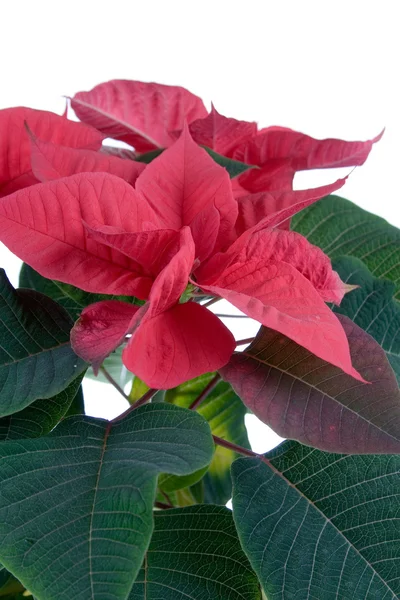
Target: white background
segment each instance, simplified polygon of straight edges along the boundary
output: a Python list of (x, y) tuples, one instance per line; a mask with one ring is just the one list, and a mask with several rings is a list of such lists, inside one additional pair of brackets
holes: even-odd
[[(276, 124), (290, 127), (320, 138), (331, 137), (353, 140), (372, 138), (386, 126), (386, 133), (364, 166), (354, 171), (340, 194), (400, 227), (398, 176), (400, 169), (400, 121), (398, 3), (392, 0), (368, 1), (351, 0), (330, 2), (315, 1), (249, 0), (185, 0), (130, 0), (13, 1), (0, 3), (1, 34), (0, 39), (0, 108), (21, 105), (62, 113), (65, 105), (62, 95), (72, 95), (109, 79), (122, 78), (181, 85), (202, 97), (208, 107), (211, 99), (222, 114), (248, 120), (256, 120), (262, 126)], [(105, 406), (103, 385), (90, 382), (85, 390), (90, 414), (112, 416), (124, 410), (124, 403), (107, 388)], [(252, 421), (251, 430), (253, 447), (261, 452), (276, 443), (276, 439)], [(332, 181), (342, 174), (322, 171), (315, 177), (303, 173), (295, 181), (300, 188)], [(5, 267), (12, 282), (16, 285), (19, 262), (0, 247), (0, 266)]]

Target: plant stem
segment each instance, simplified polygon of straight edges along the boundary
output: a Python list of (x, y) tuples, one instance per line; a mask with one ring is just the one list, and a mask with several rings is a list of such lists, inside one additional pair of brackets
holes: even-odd
[(236, 341), (236, 346), (247, 344), (252, 343), (250, 342), (254, 341), (255, 337), (250, 337), (252, 338), (248, 338)]
[(170, 509), (174, 507), (167, 504), (160, 502), (156, 501), (154, 504), (155, 507), (162, 509)]
[(149, 389), (148, 391), (125, 411), (110, 421), (110, 423), (114, 423), (120, 421), (134, 410), (148, 402), (159, 390), (155, 389)]
[(201, 306), (205, 307), (208, 307), (217, 302), (221, 300), (221, 298), (213, 298), (207, 302)]
[(262, 458), (260, 455), (250, 450), (238, 445), (223, 439), (217, 436), (213, 435), (214, 442), (218, 445), (227, 448), (236, 452), (244, 456), (246, 456)]
[(104, 366), (100, 366), (100, 370), (106, 378), (122, 396), (128, 401), (129, 401), (129, 397), (126, 395), (124, 391), (114, 379), (106, 369)]
[(190, 404), (189, 409), (192, 410), (196, 409), (200, 404), (211, 392), (219, 382), (221, 380), (221, 376), (217, 373), (192, 403)]
[(251, 318), (246, 315), (242, 315), (226, 314), (215, 313), (216, 316), (222, 318)]

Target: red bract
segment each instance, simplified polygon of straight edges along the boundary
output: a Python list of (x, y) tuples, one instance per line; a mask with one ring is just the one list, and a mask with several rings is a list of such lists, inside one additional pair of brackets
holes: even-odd
[(200, 98), (181, 87), (124, 80), (114, 80), (99, 85), (88, 92), (78, 92), (72, 100), (72, 106), (79, 118), (101, 131), (108, 136), (125, 142), (134, 146), (138, 152), (145, 152), (158, 148), (164, 148), (170, 146), (175, 139), (172, 132), (183, 129), (184, 124), (206, 116), (207, 112)]
[(50, 112), (35, 110), (29, 108), (20, 107), (0, 110), (0, 196), (5, 196), (17, 190), (37, 183), (38, 179), (33, 175), (31, 164), (31, 146), (30, 139), (26, 125), (40, 140), (73, 148), (78, 148), (90, 150), (96, 150), (100, 149), (104, 136), (97, 130), (84, 124), (69, 121), (63, 116), (59, 116)]
[(135, 81), (115, 80), (98, 85), (89, 92), (80, 92), (73, 98), (72, 105), (79, 118), (108, 135), (129, 143), (139, 152), (170, 147), (186, 123), (190, 125), (190, 132), (194, 141), (230, 158), (260, 167), (251, 169), (239, 176), (236, 186), (239, 195), (269, 191), (292, 190), (295, 172), (311, 169), (358, 166), (364, 163), (374, 143), (378, 141), (382, 134), (366, 142), (349, 142), (336, 139), (319, 140), (287, 128), (274, 126), (258, 131), (256, 123), (228, 118), (218, 113), (214, 107), (208, 115), (201, 100), (183, 88)]
[(374, 144), (381, 139), (383, 132), (371, 140), (363, 142), (349, 142), (336, 139), (318, 140), (298, 132), (283, 128), (272, 127), (262, 130), (250, 140), (237, 145), (230, 154), (231, 158), (262, 167), (258, 170), (254, 169), (243, 174), (239, 179), (240, 184), (246, 189), (252, 192), (279, 189), (291, 190), (295, 172), (305, 170), (326, 168), (360, 166), (365, 162)]
[(257, 215), (243, 209), (247, 201), (236, 202), (226, 171), (192, 140), (186, 128), (177, 142), (152, 162), (138, 177), (134, 188), (118, 177), (104, 173), (85, 173), (50, 181), (17, 192), (3, 199), (0, 208), (0, 235), (9, 248), (44, 276), (75, 285), (87, 291), (109, 294), (134, 295), (148, 301), (140, 308), (116, 301), (101, 302), (86, 309), (73, 329), (72, 340), (76, 352), (97, 367), (114, 348), (128, 338), (123, 354), (124, 364), (152, 387), (169, 388), (203, 373), (220, 368), (227, 363), (235, 347), (233, 336), (218, 318), (194, 300), (193, 294), (205, 293), (224, 298), (261, 323), (286, 335), (320, 357), (359, 378), (351, 363), (347, 339), (339, 322), (324, 301), (339, 302), (347, 288), (332, 270), (329, 259), (300, 235), (275, 228), (292, 215), (321, 196), (343, 185), (343, 181), (317, 190), (297, 192), (277, 204), (287, 204), (283, 210), (268, 214), (271, 206), (267, 199)]

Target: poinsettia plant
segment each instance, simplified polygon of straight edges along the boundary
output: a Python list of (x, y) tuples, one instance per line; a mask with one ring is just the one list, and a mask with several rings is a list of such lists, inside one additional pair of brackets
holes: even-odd
[[(315, 189), (295, 190), (292, 181), (299, 170), (362, 166), (379, 137), (363, 142), (318, 139), (281, 127), (258, 129), (257, 124), (225, 117), (182, 87), (116, 80), (76, 94), (70, 103), (80, 121), (27, 107), (0, 110), (0, 240), (23, 261), (18, 290), (11, 286), (3, 269), (0, 282), (1, 378), (0, 423), (0, 596), (10, 600), (32, 596), (38, 600), (163, 600), (352, 599), (400, 599), (400, 389), (400, 232), (385, 221), (332, 194), (344, 186), (345, 178)], [(84, 415), (82, 377), (101, 375), (127, 399), (127, 411), (109, 421)], [(250, 411), (288, 441), (262, 456), (250, 449), (244, 421)], [(236, 339), (215, 308), (222, 298), (260, 325), (255, 338)], [(115, 147), (107, 138), (125, 142), (130, 148)], [(129, 372), (128, 387), (121, 385), (122, 372)], [(225, 506), (231, 497), (233, 510)]]

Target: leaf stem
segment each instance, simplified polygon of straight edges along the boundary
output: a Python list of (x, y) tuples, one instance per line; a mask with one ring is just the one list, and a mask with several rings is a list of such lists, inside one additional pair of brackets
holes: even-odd
[(251, 318), (246, 315), (241, 315), (227, 314), (215, 313), (216, 316), (222, 318), (248, 318), (246, 319)]
[(221, 376), (217, 373), (192, 403), (190, 404), (189, 409), (191, 410), (195, 410), (200, 404), (211, 392), (219, 382), (221, 380)]
[(214, 442), (218, 445), (234, 451), (244, 456), (248, 456), (253, 457), (262, 458), (260, 455), (250, 450), (238, 445), (223, 439), (217, 436), (213, 435)]
[(162, 509), (170, 509), (174, 507), (162, 502), (156, 501), (154, 504), (155, 507)]
[(201, 306), (205, 307), (208, 307), (217, 302), (221, 300), (221, 298), (215, 297), (217, 298), (213, 298)]
[(128, 401), (129, 401), (129, 397), (126, 395), (124, 391), (114, 379), (107, 370), (104, 366), (100, 366), (99, 370), (101, 371), (106, 378), (122, 396)]
[(139, 407), (147, 403), (159, 390), (155, 389), (150, 389), (126, 410), (121, 414), (116, 417), (109, 422), (114, 423), (119, 421), (126, 417), (129, 414)]
[(252, 343), (250, 342), (254, 341), (255, 337), (250, 337), (252, 338), (248, 338), (236, 341), (236, 346), (247, 344)]

